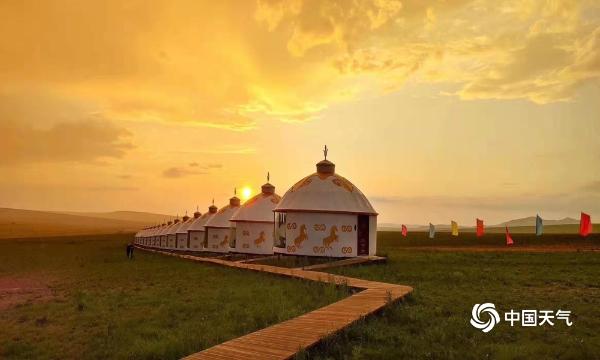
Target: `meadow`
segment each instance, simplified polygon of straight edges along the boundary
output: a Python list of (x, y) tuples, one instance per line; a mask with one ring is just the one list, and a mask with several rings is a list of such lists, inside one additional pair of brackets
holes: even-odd
[[(387, 264), (331, 269), (333, 273), (372, 280), (411, 285), (415, 290), (404, 302), (390, 306), (374, 317), (363, 320), (308, 352), (301, 353), (297, 358), (332, 359), (483, 359), (527, 359), (531, 358), (600, 359), (600, 251), (542, 252), (526, 252), (528, 246), (553, 248), (563, 246), (600, 249), (600, 234), (594, 234), (585, 239), (573, 234), (544, 236), (539, 238), (529, 234), (513, 235), (515, 241), (524, 251), (499, 252), (491, 251), (435, 251), (436, 246), (464, 246), (476, 249), (504, 246), (504, 235), (490, 234), (478, 239), (474, 234), (463, 234), (457, 239), (446, 233), (437, 234), (435, 239), (428, 239), (426, 233), (410, 233), (406, 239), (396, 232), (378, 233), (380, 254), (388, 257)], [(512, 309), (570, 310), (573, 324), (570, 328), (561, 321), (555, 321), (555, 326), (531, 327), (512, 326), (502, 321), (490, 333), (484, 333), (469, 324), (473, 304), (492, 301), (501, 314)]]
[(51, 359), (55, 358), (126, 359), (174, 359), (299, 315), (346, 297), (348, 289), (212, 265), (204, 265), (136, 250), (134, 261), (126, 260), (124, 245), (133, 237), (126, 235), (111, 235), (63, 237), (0, 241), (0, 307), (0, 342), (0, 359)]
[[(592, 359), (600, 357), (600, 253), (590, 249), (600, 249), (600, 237), (597, 233), (585, 239), (572, 234), (537, 237), (530, 234), (515, 234), (513, 252), (497, 251), (505, 248), (503, 234), (488, 234), (482, 238), (466, 233), (457, 238), (439, 232), (434, 239), (428, 239), (426, 233), (410, 233), (406, 239), (396, 232), (379, 232), (378, 254), (388, 256), (388, 263), (331, 269), (332, 273), (413, 286), (415, 291), (403, 301), (391, 305), (375, 316), (360, 321), (346, 330), (327, 339), (317, 347), (299, 353), (297, 359), (477, 359), (481, 358), (502, 359), (537, 358)], [(216, 266), (190, 262), (137, 250), (133, 261), (126, 260), (124, 246), (131, 235), (104, 235), (99, 236), (47, 238), (0, 242), (0, 281), (8, 279), (46, 290), (20, 299), (21, 303), (0, 310), (0, 358), (115, 358), (168, 359), (177, 358), (315, 309), (347, 296), (349, 289)], [(555, 326), (529, 328), (499, 323), (490, 333), (484, 334), (469, 324), (473, 304), (492, 301), (501, 314), (511, 309), (570, 310), (573, 327), (557, 320)], [(268, 263), (285, 266), (303, 266), (330, 260), (283, 257)], [(535, 248), (561, 249), (569, 252), (527, 252)], [(449, 246), (463, 251), (446, 251)]]

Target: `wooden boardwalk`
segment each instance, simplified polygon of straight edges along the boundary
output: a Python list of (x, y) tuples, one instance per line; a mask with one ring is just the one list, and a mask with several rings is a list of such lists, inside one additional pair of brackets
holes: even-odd
[(344, 266), (363, 264), (369, 264), (382, 263), (388, 260), (384, 257), (374, 256), (359, 256), (357, 257), (349, 258), (311, 265), (300, 267), (297, 269), (312, 270), (321, 270), (329, 268)]
[(283, 268), (275, 266), (236, 262), (213, 258), (208, 258), (192, 255), (186, 255), (141, 247), (140, 249), (173, 256), (193, 261), (210, 263), (297, 278), (348, 286), (362, 291), (337, 302), (294, 318), (225, 342), (184, 358), (189, 360), (204, 359), (210, 360), (237, 359), (289, 359), (301, 350), (315, 345), (325, 337), (343, 329), (356, 321), (381, 309), (385, 306), (402, 298), (414, 289), (408, 286), (371, 281), (302, 269)]

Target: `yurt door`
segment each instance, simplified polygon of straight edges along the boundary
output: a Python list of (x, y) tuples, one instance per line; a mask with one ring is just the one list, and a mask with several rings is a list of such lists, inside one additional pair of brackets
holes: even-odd
[(369, 217), (364, 215), (358, 215), (357, 244), (357, 255), (360, 256), (364, 255), (368, 255), (369, 251)]

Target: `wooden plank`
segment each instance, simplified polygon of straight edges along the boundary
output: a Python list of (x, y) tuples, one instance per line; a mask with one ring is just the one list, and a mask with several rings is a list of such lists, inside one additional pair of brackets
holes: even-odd
[(375, 257), (362, 257), (337, 261), (330, 263), (296, 269), (284, 268), (268, 265), (253, 264), (249, 262), (238, 262), (215, 258), (208, 258), (194, 255), (180, 254), (137, 246), (143, 250), (176, 257), (197, 262), (202, 262), (308, 280), (347, 286), (361, 291), (349, 297), (289, 320), (217, 345), (197, 353), (189, 355), (184, 359), (193, 360), (260, 359), (288, 359), (294, 356), (299, 350), (313, 346), (325, 337), (341, 330), (358, 320), (375, 312), (386, 306), (391, 301), (397, 301), (414, 290), (408, 286), (378, 282), (318, 272), (313, 270), (346, 265), (385, 261), (385, 258)]

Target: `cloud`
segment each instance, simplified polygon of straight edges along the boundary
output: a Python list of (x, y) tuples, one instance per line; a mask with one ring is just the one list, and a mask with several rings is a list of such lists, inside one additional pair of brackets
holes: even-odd
[(219, 163), (211, 163), (202, 165), (196, 162), (191, 162), (193, 163), (187, 164), (191, 167), (197, 167), (203, 169), (219, 169), (223, 167), (223, 165)]
[(102, 119), (92, 117), (78, 122), (62, 122), (45, 129), (35, 127), (30, 125), (9, 120), (0, 123), (0, 165), (12, 165), (24, 163), (45, 162), (62, 162), (99, 163), (109, 158), (117, 159), (122, 158), (134, 146), (126, 139), (131, 135), (128, 131)]
[(86, 189), (88, 190), (98, 192), (122, 192), (133, 191), (137, 191), (140, 189), (136, 187), (118, 186), (98, 186), (96, 187), (90, 187)]
[(207, 173), (203, 171), (190, 170), (186, 168), (182, 167), (171, 167), (166, 169), (162, 172), (163, 177), (168, 178), (180, 178), (188, 176), (197, 175), (202, 175)]
[(328, 108), (335, 104), (398, 90), (409, 80), (426, 83), (450, 83), (461, 89), (454, 93), (459, 99), (526, 99), (540, 104), (573, 99), (579, 87), (600, 77), (600, 30), (597, 4), (592, 1), (423, 1), (367, 0), (363, 1), (262, 0), (255, 2), (191, 2), (182, 6), (181, 2), (158, 1), (151, 3), (114, 1), (57, 7), (50, 3), (4, 2), (0, 5), (0, 59), (1, 91), (29, 98), (18, 89), (27, 84), (87, 106), (92, 112), (112, 120), (182, 123), (230, 131), (242, 132), (257, 129), (265, 119), (296, 123), (316, 120)]

